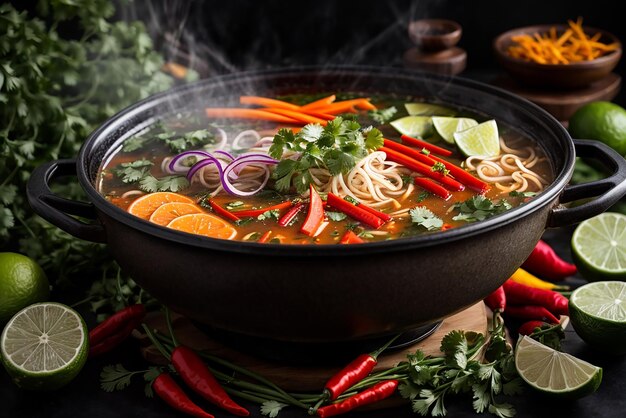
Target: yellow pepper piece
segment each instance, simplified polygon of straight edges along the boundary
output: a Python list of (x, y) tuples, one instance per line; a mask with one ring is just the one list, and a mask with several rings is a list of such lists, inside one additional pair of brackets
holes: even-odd
[(513, 275), (509, 278), (518, 283), (527, 285), (531, 287), (542, 289), (551, 290), (568, 290), (570, 286), (562, 285), (557, 285), (551, 282), (543, 280), (535, 276), (523, 269), (519, 268), (513, 274)]

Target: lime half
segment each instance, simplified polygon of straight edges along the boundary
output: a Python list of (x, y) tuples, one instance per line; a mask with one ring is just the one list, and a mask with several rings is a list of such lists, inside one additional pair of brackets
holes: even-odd
[(500, 151), (500, 144), (497, 124), (495, 120), (489, 120), (469, 128), (462, 131), (453, 133), (454, 141), (465, 156), (485, 156), (489, 157), (499, 155)]
[(454, 133), (465, 130), (474, 126), (479, 125), (477, 121), (470, 118), (433, 116), (432, 119), (433, 125), (438, 134), (447, 142), (454, 145)]
[(407, 117), (400, 118), (390, 122), (390, 125), (396, 129), (401, 134), (410, 136), (423, 138), (432, 135), (433, 126), (432, 125), (432, 118), (429, 116), (405, 116)]
[(453, 109), (440, 105), (428, 103), (421, 103), (405, 103), (405, 107), (409, 115), (422, 115), (431, 116), (435, 115), (440, 116), (453, 116), (457, 113)]
[(569, 306), (570, 319), (575, 331), (586, 343), (600, 351), (618, 355), (626, 354), (626, 282), (616, 281), (601, 281), (586, 284), (576, 289), (570, 297)]
[(593, 365), (566, 353), (560, 352), (540, 343), (532, 338), (524, 335), (518, 341), (515, 354), (515, 366), (522, 379), (529, 385), (542, 393), (564, 398), (575, 399), (591, 394), (597, 390), (602, 380), (602, 368)]
[(88, 351), (88, 332), (85, 322), (76, 311), (60, 303), (46, 302), (31, 305), (20, 311), (12, 317), (3, 330), (0, 342), (3, 365), (15, 383), (21, 388), (35, 390), (51, 390), (59, 388), (73, 380), (86, 363)]
[(610, 212), (606, 212), (581, 222), (577, 227), (572, 236), (571, 244), (573, 258), (583, 276), (590, 281), (609, 280), (626, 280), (626, 215)]

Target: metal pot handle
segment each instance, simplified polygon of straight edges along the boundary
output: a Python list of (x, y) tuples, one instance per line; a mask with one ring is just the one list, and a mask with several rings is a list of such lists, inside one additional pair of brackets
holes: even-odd
[(591, 182), (569, 186), (564, 189), (560, 197), (560, 204), (582, 199), (596, 198), (578, 206), (569, 208), (559, 207), (553, 209), (547, 223), (547, 227), (558, 227), (575, 224), (604, 212), (626, 195), (626, 159), (610, 147), (601, 142), (593, 140), (574, 140), (577, 156), (600, 160), (612, 174), (607, 178)]
[[(49, 222), (79, 239), (100, 243), (106, 242), (106, 235), (103, 225), (97, 221), (97, 216), (94, 206), (89, 203), (69, 200), (53, 194), (49, 186), (50, 182), (56, 178), (64, 176), (76, 176), (76, 160), (71, 159), (48, 162), (38, 167), (33, 171), (27, 184), (27, 197), (30, 205), (37, 214)], [(94, 223), (85, 223), (70, 215), (76, 216), (94, 221)]]

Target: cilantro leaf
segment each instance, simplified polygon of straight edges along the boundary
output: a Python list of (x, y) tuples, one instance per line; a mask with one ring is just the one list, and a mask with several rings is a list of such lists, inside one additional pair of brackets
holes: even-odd
[(115, 174), (125, 183), (131, 183), (139, 181), (145, 177), (149, 172), (151, 166), (152, 168), (153, 163), (145, 159), (141, 159), (133, 162), (121, 163), (118, 168), (114, 169)]
[(100, 384), (102, 389), (107, 392), (119, 391), (124, 389), (130, 385), (132, 376), (138, 373), (129, 371), (124, 366), (120, 364), (110, 365), (104, 367), (100, 374)]
[(369, 116), (376, 122), (380, 124), (384, 124), (390, 121), (394, 116), (397, 112), (396, 106), (392, 106), (387, 108), (374, 110), (368, 112)]
[(503, 199), (496, 203), (494, 203), (489, 199), (481, 195), (477, 195), (463, 202), (457, 203), (453, 206), (454, 209), (459, 210), (460, 213), (453, 218), (453, 220), (462, 220), (468, 222), (480, 221), (496, 215), (511, 209), (512, 205)]
[(326, 216), (332, 221), (337, 221), (335, 222), (341, 221), (347, 218), (347, 215), (342, 212), (340, 212), (326, 211)]
[(417, 206), (417, 207), (410, 209), (409, 212), (412, 222), (425, 228), (430, 231), (435, 230), (441, 229), (443, 225), (443, 220), (437, 216), (431, 211), (427, 208), (422, 206)]
[(270, 418), (275, 418), (284, 407), (288, 406), (288, 405), (274, 400), (270, 400), (265, 402), (261, 405), (261, 414), (269, 417)]

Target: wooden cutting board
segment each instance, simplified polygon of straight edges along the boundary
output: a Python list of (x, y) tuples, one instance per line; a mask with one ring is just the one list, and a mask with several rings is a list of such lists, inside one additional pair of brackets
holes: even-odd
[[(336, 366), (296, 366), (282, 364), (253, 356), (249, 354), (232, 349), (212, 339), (200, 330), (190, 321), (183, 317), (173, 315), (173, 326), (179, 342), (196, 350), (206, 350), (212, 354), (262, 375), (277, 384), (285, 390), (297, 392), (316, 392), (321, 391), (326, 380), (341, 368)], [(375, 370), (384, 370), (392, 367), (401, 361), (406, 360), (406, 355), (420, 349), (427, 355), (436, 356), (443, 355), (439, 350), (442, 337), (453, 330), (473, 331), (486, 334), (488, 330), (488, 317), (490, 313), (482, 301), (460, 312), (445, 319), (439, 327), (430, 336), (418, 342), (381, 355)], [(165, 360), (154, 347), (146, 344), (142, 350), (143, 356), (149, 361), (156, 364), (166, 364)], [(149, 326), (168, 336), (168, 332), (162, 315), (158, 313), (150, 316), (146, 321)], [(137, 336), (145, 342), (145, 336)]]

